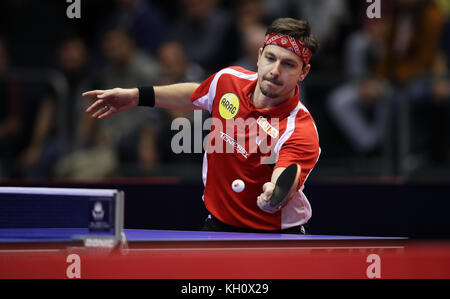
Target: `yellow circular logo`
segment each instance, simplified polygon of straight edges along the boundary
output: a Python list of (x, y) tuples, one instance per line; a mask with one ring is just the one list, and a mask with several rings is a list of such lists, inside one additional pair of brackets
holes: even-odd
[(227, 93), (222, 96), (222, 97), (219, 104), (219, 113), (222, 118), (226, 119), (230, 119), (234, 118), (237, 114), (239, 110), (240, 105), (239, 98), (233, 93)]

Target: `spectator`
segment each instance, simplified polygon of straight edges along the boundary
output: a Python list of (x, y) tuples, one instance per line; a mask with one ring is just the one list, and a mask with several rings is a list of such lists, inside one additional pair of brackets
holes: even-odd
[(224, 10), (220, 9), (217, 4), (217, 0), (179, 0), (182, 14), (180, 18), (171, 29), (170, 40), (175, 40), (181, 43), (185, 49), (190, 59), (199, 64), (205, 69), (207, 73), (211, 73), (230, 64), (237, 58), (239, 46), (239, 40), (233, 15)]
[(0, 104), (0, 170), (4, 176), (11, 177), (39, 178), (50, 176), (50, 165), (54, 160), (56, 152), (50, 140), (56, 136), (56, 123), (52, 116), (57, 104), (54, 91), (46, 77), (27, 80), (22, 79), (20, 75), (14, 75), (9, 67), (9, 58), (6, 48), (5, 43), (0, 41), (0, 72), (1, 76), (0, 91), (1, 95), (6, 101), (2, 100)]
[(245, 0), (241, 1), (236, 1), (235, 6), (237, 25), (240, 32), (244, 31), (247, 27), (252, 26), (259, 24), (262, 24), (262, 26), (267, 27), (272, 21), (276, 19), (271, 10), (267, 10), (265, 4), (263, 0)]
[(374, 77), (373, 68), (375, 63), (381, 60), (384, 52), (384, 40), (387, 32), (385, 20), (365, 21), (363, 29), (352, 34), (345, 45), (346, 53), (345, 58), (346, 71), (349, 81), (332, 92), (328, 100), (328, 109), (333, 119), (352, 145), (355, 152), (360, 156), (369, 156), (375, 153), (380, 153), (382, 142), (385, 137), (391, 93), (386, 83)]
[(348, 9), (347, 2), (343, 0), (328, 1), (328, 0), (318, 0), (313, 1), (297, 1), (295, 6), (297, 10), (296, 13), (299, 17), (308, 19), (311, 24), (311, 32), (317, 32), (316, 34), (320, 40), (325, 42), (335, 38), (340, 25), (346, 21)]
[(252, 71), (256, 72), (257, 68), (258, 53), (260, 48), (264, 41), (265, 37), (266, 28), (261, 25), (255, 24), (248, 26), (242, 30), (242, 50), (241, 57), (232, 65), (240, 66)]
[[(175, 41), (168, 41), (162, 45), (158, 51), (158, 61), (160, 66), (161, 72), (160, 80), (158, 81), (158, 85), (164, 85), (182, 82), (199, 82), (203, 80), (207, 77), (201, 66), (191, 61), (181, 44)], [(170, 147), (172, 138), (179, 132), (171, 130), (172, 121), (177, 118), (183, 118), (189, 120), (192, 129), (191, 136), (194, 136), (194, 121), (201, 121), (208, 116), (208, 112), (197, 111), (161, 110), (160, 112), (164, 117), (163, 125), (165, 126), (161, 131), (160, 141), (157, 146), (164, 148), (161, 151), (161, 162), (166, 164), (195, 163), (201, 164), (202, 155), (195, 155), (188, 153), (175, 154)], [(202, 115), (202, 119), (195, 120), (194, 116), (196, 112)], [(194, 144), (192, 144), (191, 150), (194, 151)], [(183, 174), (178, 172), (179, 176)], [(176, 171), (180, 170), (179, 167)]]
[[(63, 159), (56, 169), (58, 176), (69, 177), (104, 177), (129, 171), (140, 163), (140, 158), (146, 158), (144, 165), (155, 164), (159, 154), (155, 148), (147, 147), (155, 153), (142, 155), (139, 149), (141, 145), (152, 145), (151, 140), (155, 139), (155, 128), (157, 131), (160, 116), (156, 110), (144, 111), (131, 115), (124, 113), (99, 123), (95, 122), (83, 113), (79, 129), (79, 135), (89, 146), (82, 149)], [(115, 85), (128, 86), (151, 84), (156, 84), (159, 71), (157, 63), (151, 58), (135, 47), (133, 39), (121, 28), (108, 31), (103, 38), (103, 52), (108, 63), (96, 77), (94, 85), (99, 89), (105, 89)], [(83, 165), (91, 165), (87, 170)]]
[(186, 82), (199, 81), (205, 79), (206, 75), (205, 72), (200, 65), (191, 61), (181, 44), (175, 41), (167, 41), (161, 45), (161, 46), (158, 50), (158, 61), (160, 70), (160, 75), (158, 80), (158, 84), (163, 85), (171, 84), (181, 82)]
[(11, 177), (41, 178), (50, 175), (50, 165), (54, 160), (56, 152), (50, 141), (56, 134), (56, 123), (52, 115), (57, 106), (55, 92), (46, 76), (36, 78), (24, 79), (21, 73), (13, 72), (9, 66), (9, 56), (4, 42), (0, 41), (0, 93), (2, 98), (0, 105), (0, 173), (3, 166), (4, 175)]
[(430, 161), (435, 166), (443, 167), (448, 167), (450, 144), (450, 75), (448, 67), (448, 56), (440, 58), (443, 60), (438, 61), (431, 81), (429, 98), (430, 102), (428, 106), (425, 110), (426, 124), (428, 141), (426, 147)]
[(335, 70), (340, 71), (342, 67), (340, 64), (343, 50), (342, 48), (343, 42), (353, 30), (353, 19), (350, 13), (351, 1), (341, 0), (319, 0), (309, 1), (287, 0), (265, 0), (267, 10), (279, 15), (308, 20), (311, 27), (311, 32), (315, 32), (316, 35), (321, 42), (321, 50), (313, 61), (316, 70), (319, 68), (325, 71)]
[(450, 145), (450, 74), (449, 70), (450, 30), (450, 6), (448, 2), (444, 1), (436, 1), (445, 17), (445, 24), (441, 34), (438, 52), (433, 63), (432, 70), (429, 75), (408, 89), (412, 104), (412, 119), (411, 124), (413, 133), (412, 138), (412, 150), (415, 154), (423, 157), (422, 166), (436, 168), (448, 168)]
[(117, 0), (117, 8), (107, 17), (103, 27), (105, 32), (114, 28), (121, 28), (127, 32), (128, 32), (136, 47), (145, 53), (155, 55), (158, 48), (163, 41), (166, 34), (166, 19), (163, 13), (149, 0)]
[(21, 126), (22, 125), (19, 108), (18, 87), (19, 89), (18, 82), (8, 77), (7, 73), (9, 66), (9, 59), (6, 47), (6, 43), (0, 39), (0, 123), (0, 177), (9, 177), (13, 176), (14, 169), (13, 160), (19, 149)]
[(57, 122), (54, 117), (57, 106), (57, 99), (54, 88), (49, 83), (32, 81), (34, 82), (21, 82), (21, 111), (24, 122), (23, 141), (25, 146), (19, 157), (19, 164), (21, 175), (27, 178), (48, 178), (51, 174), (51, 168), (59, 153), (58, 145), (53, 142), (57, 139)]
[(328, 101), (328, 108), (332, 117), (353, 146), (355, 152), (360, 156), (369, 156), (373, 154), (380, 154), (382, 143), (384, 139), (388, 122), (389, 102), (391, 94), (388, 87), (380, 81), (371, 78), (356, 82), (351, 82), (339, 87), (330, 94)]
[(80, 92), (85, 89), (90, 87), (89, 80), (92, 80), (88, 74), (88, 49), (83, 39), (78, 37), (72, 37), (65, 40), (60, 44), (58, 52), (58, 69), (65, 78), (67, 85), (67, 94), (64, 99), (60, 99), (61, 103), (59, 112), (63, 115), (64, 124), (65, 152), (67, 154), (81, 144), (85, 143), (84, 137), (77, 135), (77, 129), (78, 121), (84, 111), (85, 100), (80, 97)]
[(439, 62), (439, 49), (445, 20), (442, 11), (434, 0), (394, 0), (387, 43), (387, 49), (385, 57), (377, 67), (377, 74), (382, 77), (386, 77), (393, 83), (395, 88), (394, 103), (395, 115), (399, 115), (398, 136), (404, 140), (399, 143), (400, 162), (399, 167), (402, 175), (428, 164), (428, 160), (440, 163), (445, 160), (446, 143), (448, 139), (446, 115), (446, 102), (445, 79), (442, 75), (437, 75), (435, 66), (440, 64), (442, 69), (443, 63)]
[(393, 81), (396, 85), (406, 85), (413, 80), (430, 73), (434, 60), (436, 56), (444, 20), (441, 12), (433, 0), (395, 0), (393, 11), (392, 20), (387, 41), (388, 43), (386, 56), (377, 68), (377, 73), (382, 77), (386, 77)]

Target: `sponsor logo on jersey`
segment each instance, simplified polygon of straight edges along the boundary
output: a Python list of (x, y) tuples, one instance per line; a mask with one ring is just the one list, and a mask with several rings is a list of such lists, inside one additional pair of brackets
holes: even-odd
[(247, 159), (248, 157), (248, 153), (243, 146), (242, 146), (235, 140), (224, 132), (220, 132), (220, 138), (231, 145), (232, 145), (233, 149), (237, 150), (239, 153)]
[(273, 138), (277, 138), (279, 134), (279, 132), (276, 128), (271, 125), (267, 119), (261, 116), (257, 119), (257, 124), (270, 136)]
[(219, 104), (219, 113), (222, 118), (227, 119), (231, 119), (235, 117), (238, 113), (240, 105), (240, 102), (238, 97), (233, 93), (227, 93), (222, 96), (222, 97)]

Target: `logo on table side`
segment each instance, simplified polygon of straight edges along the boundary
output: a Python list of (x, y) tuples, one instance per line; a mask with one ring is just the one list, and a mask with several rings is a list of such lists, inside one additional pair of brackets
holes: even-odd
[(92, 211), (92, 215), (94, 219), (94, 220), (99, 221), (103, 219), (104, 217), (104, 210), (101, 202), (99, 201), (97, 202), (96, 202)]
[(219, 103), (219, 113), (222, 118), (226, 119), (230, 119), (234, 118), (237, 114), (239, 110), (240, 106), (239, 98), (233, 93), (227, 93), (222, 96), (222, 97)]

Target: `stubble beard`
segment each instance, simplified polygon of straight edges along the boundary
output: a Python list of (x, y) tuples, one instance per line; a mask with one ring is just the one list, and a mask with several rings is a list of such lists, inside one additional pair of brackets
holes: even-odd
[(260, 90), (263, 95), (269, 98), (273, 98), (271, 99), (278, 98), (279, 96), (279, 94), (274, 92), (271, 92), (263, 87), (261, 83), (260, 86)]

